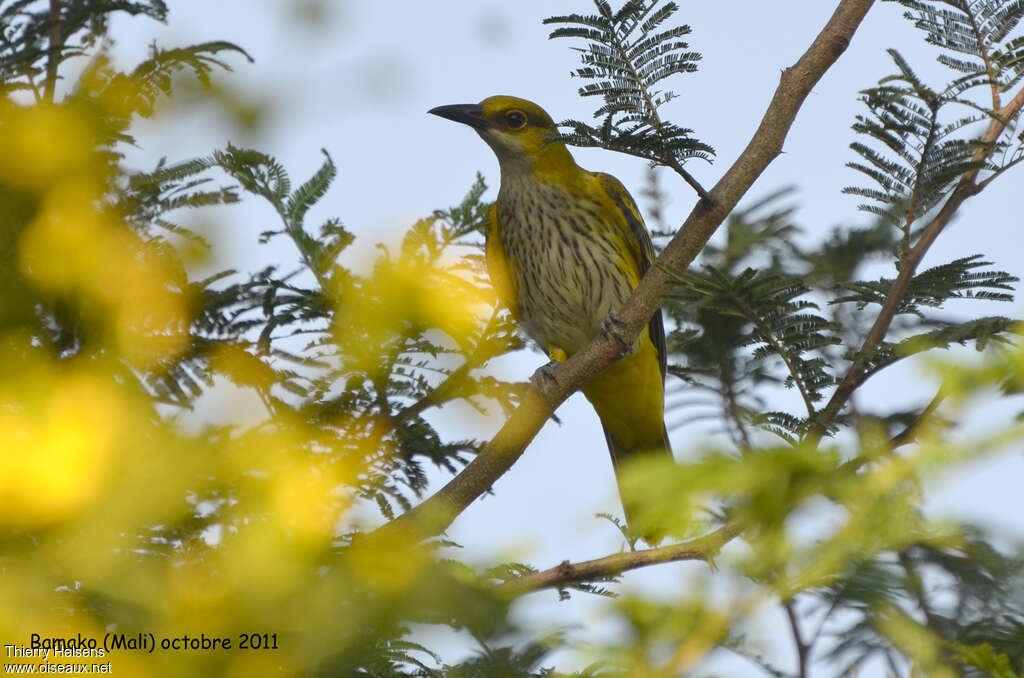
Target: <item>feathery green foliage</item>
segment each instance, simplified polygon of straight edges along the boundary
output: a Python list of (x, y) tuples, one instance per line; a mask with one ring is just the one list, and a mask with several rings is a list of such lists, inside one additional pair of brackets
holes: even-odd
[(862, 99), (869, 113), (858, 117), (853, 129), (875, 141), (879, 150), (858, 141), (850, 145), (864, 162), (852, 162), (847, 165), (863, 173), (876, 184), (877, 188), (847, 187), (844, 192), (862, 196), (874, 202), (860, 205), (861, 209), (874, 213), (909, 234), (914, 223), (935, 207), (960, 177), (967, 173), (983, 170), (996, 171), (1000, 168), (988, 159), (994, 149), (989, 144), (974, 140), (970, 130), (972, 125), (984, 119), (984, 114), (975, 114), (946, 122), (945, 113), (950, 104), (962, 104), (958, 93), (936, 92), (923, 83), (896, 50), (888, 50), (900, 73), (882, 80), (879, 86), (864, 91)]
[[(99, 44), (107, 32), (111, 16), (119, 11), (134, 16), (143, 16), (162, 21), (167, 17), (167, 5), (161, 0), (86, 0), (70, 3), (48, 3), (37, 0), (6, 0), (0, 7), (0, 24), (4, 31), (3, 45), (0, 49), (0, 94), (7, 95), (12, 92), (27, 91), (33, 94), (36, 101), (53, 100), (53, 87), (61, 64), (70, 59), (87, 55), (89, 50)], [(59, 36), (58, 42), (51, 42), (54, 36)], [(53, 11), (55, 5), (58, 9), (56, 16)]]
[[(920, 440), (957, 424), (937, 411), (962, 386), (943, 388), (930, 401), (908, 410), (878, 408), (865, 399), (857, 410), (830, 411), (835, 388), (856, 369), (855, 389), (906, 358), (969, 344), (994, 356), (1019, 354), (1020, 322), (1003, 316), (967, 316), (962, 300), (1012, 302), (1018, 276), (995, 269), (979, 254), (916, 270), (918, 256), (939, 231), (936, 220), (956, 189), (973, 196), (1020, 162), (1019, 109), (1007, 108), (1009, 98), (1020, 95), (1021, 2), (943, 2), (904, 2), (910, 17), (942, 51), (938, 60), (958, 72), (948, 84), (930, 88), (896, 50), (888, 50), (898, 71), (861, 94), (867, 111), (852, 124), (861, 140), (850, 145), (859, 160), (848, 164), (873, 183), (844, 190), (869, 200), (860, 207), (876, 217), (866, 228), (838, 228), (826, 241), (806, 247), (786, 191), (774, 193), (729, 216), (722, 244), (708, 246), (692, 271), (672, 271), (677, 285), (664, 306), (675, 327), (669, 334), (670, 371), (687, 384), (669, 402), (676, 426), (719, 435), (736, 460), (760, 469), (748, 484), (722, 470), (714, 457), (686, 464), (678, 472), (663, 465), (638, 469), (635, 481), (653, 522), (689, 533), (695, 529), (694, 505), (712, 505), (712, 515), (754, 524), (747, 537), (757, 555), (751, 571), (777, 587), (792, 616), (794, 639), (802, 656), (799, 676), (809, 675), (815, 659), (843, 675), (854, 675), (872, 661), (884, 661), (893, 675), (907, 675), (912, 667), (954, 666), (959, 675), (1018, 675), (1024, 668), (1018, 642), (1024, 618), (1017, 606), (1015, 577), (1007, 563), (1018, 562), (1020, 550), (1000, 551), (991, 546), (991, 536), (965, 526), (966, 543), (934, 541), (935, 529), (917, 511), (924, 468), (903, 474), (895, 449), (916, 443), (914, 455), (938, 454), (942, 444)], [(778, 532), (778, 525), (803, 511), (810, 500), (839, 505), (862, 526), (873, 524), (863, 542), (853, 545), (855, 529), (833, 531), (823, 544), (801, 547)], [(769, 447), (780, 439), (803, 451), (819, 432), (860, 443), (837, 444), (847, 461), (814, 469)], [(903, 478), (890, 500), (870, 492), (873, 508), (840, 490), (853, 471), (867, 484), (874, 473)], [(739, 635), (725, 643), (772, 676), (790, 675)], [(966, 382), (1012, 389), (1013, 377), (996, 367)], [(981, 575), (975, 569), (985, 562), (978, 547), (1001, 563), (999, 574)], [(1009, 609), (973, 614), (979, 599), (1004, 601)], [(889, 260), (896, 277), (866, 278), (865, 274)], [(871, 340), (881, 312), (892, 319), (888, 329)], [(779, 388), (795, 386), (802, 399), (780, 399)], [(758, 492), (774, 492), (772, 500), (750, 507)], [(950, 49), (972, 56), (961, 64), (952, 60)], [(959, 602), (951, 609), (946, 590), (956, 590)], [(764, 476), (771, 489), (756, 484)]]
[[(1021, 0), (898, 0), (952, 73), (950, 82), (927, 85), (899, 52), (890, 51), (897, 72), (861, 92), (866, 111), (853, 122), (855, 168), (870, 184), (851, 188), (873, 220), (815, 239), (800, 228), (794, 189), (774, 191), (734, 212), (693, 270), (671, 270), (674, 286), (665, 301), (670, 357), (670, 425), (685, 442), (678, 463), (641, 459), (627, 479), (644, 522), (681, 539), (733, 524), (747, 547), (697, 550), (717, 566), (676, 593), (648, 596), (620, 587), (623, 569), (559, 579), (571, 563), (543, 571), (527, 562), (470, 562), (451, 541), (391, 542), (366, 528), (410, 510), (440, 474), (457, 473), (484, 442), (439, 423), (459, 406), (511, 413), (526, 388), (487, 373), (488, 362), (525, 345), (490, 290), (480, 249), (489, 204), (479, 175), (460, 202), (411, 224), (400, 243), (357, 270), (349, 263), (354, 236), (332, 212), (339, 165), (353, 161), (323, 150), (319, 166), (299, 181), (271, 153), (229, 144), (200, 158), (162, 160), (145, 172), (124, 166), (134, 118), (154, 114), (183, 73), (209, 86), (245, 51), (226, 41), (151, 50), (144, 62), (122, 73), (106, 58), (109, 18), (119, 12), (163, 21), (163, 2), (0, 0), (0, 131), (39, 123), (63, 144), (59, 158), (86, 157), (50, 173), (0, 174), (0, 359), (0, 418), (13, 454), (1, 450), (0, 507), (0, 556), (9, 608), (0, 625), (21, 630), (43, 610), (86, 630), (276, 629), (287, 651), (256, 658), (257, 668), (288, 675), (460, 678), (492, 676), (555, 678), (556, 651), (579, 646), (573, 638), (518, 621), (509, 589), (544, 574), (559, 601), (575, 592), (616, 599), (607, 612), (619, 630), (577, 676), (703, 674), (704, 659), (728, 648), (771, 676), (852, 675), (883, 663), (894, 675), (1020, 676), (1024, 671), (1024, 547), (976, 527), (933, 522), (924, 509), (933, 482), (970, 461), (1013, 448), (1024, 434), (1014, 423), (977, 435), (961, 425), (964, 412), (996, 391), (1008, 398), (1021, 391), (1020, 324), (981, 305), (1011, 301), (1018, 278), (976, 255), (920, 265), (952, 213), (1021, 161), (1020, 109), (1010, 106), (1024, 82)], [(677, 171), (691, 158), (711, 159), (713, 150), (669, 118), (667, 78), (697, 68), (676, 3), (659, 0), (595, 1), (597, 13), (551, 16), (552, 36), (579, 39), (581, 96), (600, 98), (596, 126), (568, 120), (568, 142), (622, 152)], [(217, 270), (196, 274), (196, 254), (221, 246), (188, 228), (196, 214), (216, 224), (242, 200), (265, 209), (243, 235), (278, 262), (251, 270), (224, 247)], [(933, 397), (887, 408), (867, 390), (907, 359), (927, 354), (942, 384)], [(238, 420), (191, 429), (177, 418), (227, 393), (251, 396)], [(255, 669), (232, 654), (194, 653), (173, 666), (174, 675), (247, 675)], [(752, 637), (767, 607), (788, 621), (798, 662), (764, 650), (781, 636)], [(427, 630), (440, 628), (476, 642), (470, 655), (454, 661)], [(33, 506), (30, 492), (51, 482), (81, 489)], [(940, 356), (968, 344), (982, 353), (968, 366)], [(51, 472), (10, 492), (8, 477), (31, 477), (35, 464)], [(68, 197), (69, 213), (51, 209), (56, 194)], [(619, 563), (639, 554), (625, 549), (607, 556)]]
[[(926, 33), (926, 40), (942, 50), (936, 59), (959, 75), (941, 88), (928, 87), (916, 74), (908, 62), (894, 49), (888, 50), (898, 72), (881, 80), (878, 86), (865, 90), (862, 99), (869, 113), (858, 117), (853, 129), (875, 141), (875, 148), (859, 142), (850, 145), (864, 160), (848, 165), (868, 176), (877, 187), (848, 187), (846, 191), (872, 200), (860, 208), (877, 214), (903, 230), (907, 244), (915, 222), (933, 209), (961, 177), (980, 172), (985, 178), (994, 178), (1024, 158), (1024, 144), (1011, 123), (993, 139), (979, 137), (979, 124), (1006, 115), (999, 103), (1000, 94), (1011, 90), (1024, 76), (1024, 37), (1014, 34), (1024, 13), (1024, 5), (1016, 1), (962, 0), (894, 0), (909, 8), (905, 16)], [(979, 89), (991, 93), (989, 98), (977, 96)]]
[(999, 92), (1008, 91), (1019, 82), (1024, 72), (1024, 40), (1013, 34), (1024, 14), (1024, 3), (1018, 0), (992, 2), (988, 0), (961, 0), (954, 2), (939, 0), (894, 0), (908, 9), (905, 15), (916, 27), (925, 32), (927, 41), (943, 50), (936, 59), (961, 76), (953, 81), (948, 87), (961, 92), (976, 86), (994, 87)]
[[(895, 672), (906, 672), (906, 661), (892, 645), (879, 625), (878, 610), (888, 610), (890, 614), (901, 608), (918, 608), (930, 627), (948, 641), (941, 653), (961, 664), (962, 675), (973, 677), (997, 675), (1014, 675), (1024, 662), (1024, 610), (1020, 586), (1024, 563), (1019, 556), (1008, 556), (993, 548), (982, 531), (968, 527), (965, 541), (953, 547), (937, 547), (920, 544), (914, 545), (885, 560), (853, 562), (846, 576), (835, 583), (814, 592), (814, 606), (831, 616), (842, 610), (853, 612), (833, 632), (838, 641), (828, 655), (850, 674), (873, 656), (881, 655)], [(999, 666), (1002, 674), (992, 672)], [(944, 595), (932, 596), (942, 590)]]
[(595, 127), (576, 120), (567, 120), (562, 124), (572, 129), (564, 138), (572, 145), (603, 147), (648, 159), (660, 164), (681, 166), (687, 160), (697, 158), (710, 161), (715, 153), (710, 146), (692, 137), (693, 131), (663, 120), (659, 112), (663, 105), (677, 96), (670, 90), (660, 89), (662, 82), (674, 74), (694, 72), (701, 54), (689, 50), (689, 45), (681, 39), (690, 33), (690, 26), (680, 25), (665, 28), (666, 22), (680, 9), (676, 3), (657, 0), (630, 0), (615, 12), (607, 0), (595, 0), (597, 15), (572, 14), (547, 18), (543, 23), (561, 25), (550, 34), (551, 38), (577, 38), (586, 41), (587, 47), (580, 49), (583, 66), (575, 71), (575, 76), (590, 82), (578, 89), (582, 97), (601, 97), (603, 103), (594, 113), (595, 118), (603, 118), (601, 125)]
[(822, 399), (822, 390), (834, 384), (834, 377), (826, 371), (826, 362), (820, 354), (821, 349), (840, 342), (832, 333), (835, 328), (828, 320), (815, 313), (817, 304), (802, 298), (809, 290), (799, 278), (770, 272), (760, 272), (748, 267), (734, 277), (709, 265), (701, 273), (673, 271), (678, 286), (672, 297), (674, 301), (689, 309), (702, 323), (711, 323), (716, 331), (728, 323), (728, 318), (741, 319), (740, 326), (731, 328), (734, 333), (727, 345), (734, 350), (750, 349), (748, 359), (751, 364), (772, 360), (782, 360), (788, 373), (782, 381), (788, 387), (796, 387), (807, 407), (809, 417), (814, 415), (814, 403)]
[[(981, 260), (981, 255), (972, 255), (922, 271), (914, 277), (896, 312), (898, 314), (912, 314), (924, 317), (920, 307), (938, 307), (953, 299), (982, 299), (998, 301), (1012, 301), (1013, 284), (1020, 279), (1000, 271), (973, 270), (992, 264)], [(891, 289), (894, 280), (884, 278), (877, 281), (853, 281), (838, 286), (837, 291), (849, 292), (834, 299), (832, 303), (855, 302), (860, 309), (870, 304), (883, 304)]]

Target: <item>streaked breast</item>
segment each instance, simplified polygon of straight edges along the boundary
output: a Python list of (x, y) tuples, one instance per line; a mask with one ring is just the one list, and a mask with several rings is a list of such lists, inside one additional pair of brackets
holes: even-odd
[(627, 251), (623, 252), (615, 236), (616, 230), (600, 216), (605, 213), (598, 199), (585, 195), (573, 195), (560, 186), (525, 178), (506, 180), (504, 176), (498, 198), (499, 233), (516, 282), (521, 320), (526, 333), (544, 348), (558, 347), (570, 354), (582, 347), (593, 336), (608, 313), (622, 305), (632, 290)]

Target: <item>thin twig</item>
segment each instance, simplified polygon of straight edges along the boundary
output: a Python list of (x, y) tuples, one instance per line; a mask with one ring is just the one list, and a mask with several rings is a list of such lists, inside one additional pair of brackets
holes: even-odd
[[(43, 102), (43, 97), (32, 75), (30, 68), (21, 68), (20, 70), (29, 88), (33, 94), (35, 104)], [(8, 37), (4, 30), (0, 27), (0, 38), (12, 55), (17, 53), (17, 49)]]
[(911, 443), (917, 440), (922, 426), (942, 403), (946, 397), (946, 391), (940, 390), (933, 398), (921, 413), (902, 431), (890, 439), (889, 443), (890, 447), (894, 449), (903, 445)]
[(998, 110), (1001, 106), (998, 85), (994, 77), (995, 71), (991, 61), (988, 47), (983, 39), (976, 17), (971, 10), (970, 4), (965, 2), (959, 9), (968, 16), (972, 30), (974, 34), (979, 53), (985, 66), (986, 74), (990, 80), (990, 84), (993, 110)]
[(732, 645), (727, 644), (721, 646), (721, 649), (730, 651), (737, 656), (746, 660), (769, 674), (775, 678), (790, 678), (787, 673), (771, 665), (762, 656), (750, 653)]
[(685, 169), (676, 157), (671, 155), (667, 156), (659, 156), (659, 161), (666, 166), (672, 169), (684, 179), (697, 193), (703, 201), (710, 201), (711, 197), (699, 182), (688, 172)]
[(992, 181), (1011, 168), (1024, 160), (1024, 152), (1022, 154), (995, 170), (992, 174), (978, 184), (979, 190), (984, 190)]
[(783, 602), (783, 607), (787, 616), (797, 652), (798, 662), (799, 678), (808, 678), (808, 663), (810, 644), (804, 641), (799, 625), (799, 622), (794, 608), (793, 599)]
[[(795, 368), (789, 355), (769, 329), (759, 317), (748, 309), (749, 314), (747, 319), (751, 321), (762, 335), (766, 341), (782, 360), (802, 397), (809, 417), (813, 418), (815, 414), (813, 402), (801, 376)], [(742, 299), (736, 299), (742, 303)]]
[[(657, 161), (669, 167), (678, 173), (698, 194), (702, 201), (710, 201), (710, 197), (706, 190), (683, 168), (677, 157), (672, 154), (658, 154)], [(639, 89), (646, 107), (650, 114), (650, 120), (659, 137), (662, 137), (664, 124), (657, 111), (657, 107), (646, 87), (641, 85)], [(611, 39), (619, 55), (620, 61), (628, 66), (632, 76), (637, 83), (643, 83), (643, 78), (633, 67), (633, 62), (626, 47), (622, 42), (617, 33), (611, 33)]]
[(926, 620), (928, 627), (941, 636), (942, 628), (941, 619), (936, 616), (927, 599), (925, 590), (922, 581), (906, 551), (902, 549), (897, 555), (899, 562), (907, 577), (908, 583)]
[(910, 253), (910, 244), (911, 228), (914, 221), (922, 181), (925, 175), (925, 169), (929, 153), (935, 140), (938, 130), (938, 125), (937, 121), (939, 109), (938, 103), (931, 105), (931, 116), (928, 134), (922, 148), (915, 174), (914, 184), (911, 192), (905, 220), (902, 228), (903, 234), (901, 248), (901, 257), (906, 258)]
[[(444, 403), (463, 383), (471, 370), (481, 366), (481, 361), (477, 359), (478, 345), (471, 352), (466, 355), (466, 361), (459, 367), (448, 374), (446, 378), (428, 393), (414, 403), (395, 414), (394, 421), (401, 422), (417, 416), (427, 409)], [(481, 337), (486, 336), (492, 328), (500, 313), (502, 307), (496, 306), (487, 322), (479, 333)]]
[(708, 535), (678, 544), (655, 548), (618, 553), (597, 559), (575, 563), (567, 561), (546, 570), (529, 574), (504, 583), (497, 588), (499, 592), (511, 598), (542, 589), (560, 587), (575, 583), (599, 580), (618, 575), (626, 571), (662, 563), (690, 560), (710, 561), (722, 547), (741, 532), (738, 523), (727, 523)]
[[(785, 69), (758, 128), (745, 149), (710, 192), (710, 200), (699, 202), (658, 259), (661, 264), (651, 267), (618, 314), (622, 320), (621, 335), (629, 341), (640, 335), (671, 286), (669, 269), (687, 269), (723, 221), (768, 166), (780, 154), (787, 135), (801, 107), (814, 86), (843, 53), (874, 0), (841, 0), (824, 28), (793, 67)], [(377, 530), (382, 536), (398, 533), (414, 540), (442, 533), (469, 504), (484, 493), (519, 459), (526, 447), (556, 409), (567, 397), (622, 356), (618, 340), (599, 333), (588, 345), (554, 367), (547, 379), (539, 372), (534, 375), (534, 388), (526, 389), (518, 407), (498, 433), (466, 467), (444, 487), (421, 504)]]
[[(862, 356), (868, 356), (885, 337), (894, 318), (905, 297), (918, 266), (931, 246), (948, 224), (955, 213), (964, 202), (987, 186), (987, 182), (975, 183), (980, 169), (974, 169), (963, 175), (939, 211), (923, 230), (917, 242), (901, 260), (899, 273), (884, 301), (880, 312), (858, 352)], [(862, 357), (853, 361), (829, 401), (816, 418), (816, 424), (808, 436), (812, 441), (819, 439), (824, 434), (826, 424), (833, 419), (847, 402), (852, 394), (870, 375), (867, 369), (867, 359)], [(1024, 103), (1024, 87), (1011, 101), (997, 111), (982, 137), (972, 160), (978, 163), (990, 154), (996, 140), (1002, 135), (1010, 121), (1019, 114)]]
[(51, 22), (48, 49), (47, 66), (47, 72), (45, 81), (44, 98), (47, 103), (53, 103), (60, 59), (60, 53), (63, 47), (63, 37), (61, 29), (60, 17), (62, 0), (50, 0), (49, 7), (49, 13)]
[(403, 408), (395, 415), (394, 420), (398, 422), (406, 421), (418, 415), (427, 409), (444, 403), (451, 393), (464, 381), (470, 370), (476, 366), (466, 362), (458, 368), (450, 373), (447, 378), (421, 398), (407, 407)]
[[(722, 358), (721, 363), (722, 374), (721, 379), (723, 387), (722, 400), (725, 409), (724, 414), (727, 421), (732, 423), (735, 428), (739, 438), (740, 446), (745, 449), (752, 449), (752, 442), (741, 416), (742, 408), (738, 401), (738, 397), (734, 387), (735, 383), (733, 376), (733, 365), (730, 358), (725, 356), (725, 351), (723, 350), (719, 354)], [(734, 443), (736, 442), (736, 436), (732, 436)]]

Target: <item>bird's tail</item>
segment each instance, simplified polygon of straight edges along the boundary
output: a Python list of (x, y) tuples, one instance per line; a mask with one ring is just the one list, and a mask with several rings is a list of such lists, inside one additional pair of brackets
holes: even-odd
[[(607, 426), (603, 426), (605, 436), (615, 473), (627, 525), (634, 522), (637, 509), (636, 502), (628, 500), (622, 482), (623, 476), (622, 467), (628, 460), (639, 454), (664, 455), (671, 459), (672, 453), (666, 429), (662, 423), (661, 432), (661, 441), (659, 445), (640, 449), (629, 449), (619, 444), (609, 430)], [(651, 542), (657, 536), (652, 534), (644, 536), (645, 540)]]
[[(644, 453), (672, 455), (664, 423), (664, 388), (658, 353), (653, 343), (642, 339), (634, 353), (616, 362), (583, 387), (583, 393), (595, 408), (603, 427), (622, 496), (621, 471), (628, 459)], [(624, 499), (624, 507), (627, 523), (631, 523), (637, 507), (628, 499)]]

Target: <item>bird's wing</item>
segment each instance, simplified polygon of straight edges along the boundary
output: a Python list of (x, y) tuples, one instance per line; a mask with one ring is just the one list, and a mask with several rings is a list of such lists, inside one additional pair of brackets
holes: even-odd
[[(612, 175), (604, 173), (594, 173), (603, 189), (616, 205), (630, 231), (624, 239), (628, 243), (641, 277), (646, 273), (656, 259), (656, 252), (637, 205), (621, 182)], [(667, 369), (667, 351), (663, 319), (660, 308), (653, 316), (649, 324), (649, 335), (658, 353), (661, 372), (664, 380)]]
[(487, 217), (487, 225), (485, 247), (485, 259), (489, 275), (493, 286), (501, 302), (507, 306), (514, 318), (518, 319), (519, 311), (518, 296), (513, 275), (499, 235), (499, 227), (497, 204), (490, 208)]

